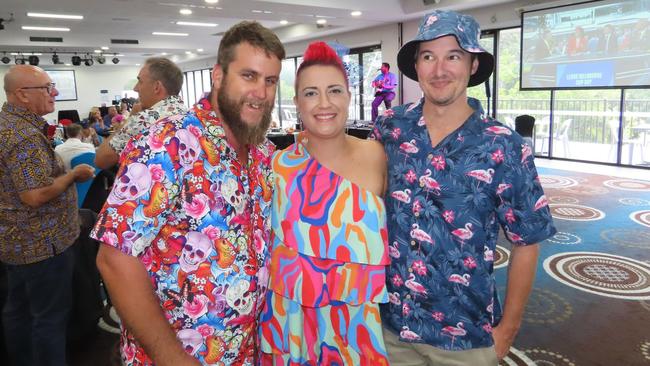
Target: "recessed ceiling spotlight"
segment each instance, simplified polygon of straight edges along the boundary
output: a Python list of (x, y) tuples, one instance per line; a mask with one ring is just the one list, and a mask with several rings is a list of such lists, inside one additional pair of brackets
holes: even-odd
[(105, 46), (102, 46), (101, 49), (104, 50), (109, 50), (109, 47)]
[(38, 13), (28, 12), (27, 15), (29, 17), (45, 18), (64, 19), (69, 19), (82, 20), (84, 17), (81, 15), (72, 15), (60, 14)]
[(152, 32), (152, 35), (169, 36), (187, 36), (190, 34), (186, 33), (182, 33), (164, 32)]
[(195, 22), (177, 21), (176, 24), (178, 25), (191, 26), (210, 27), (215, 27), (219, 25), (216, 23), (209, 23)]
[(213, 4), (218, 3), (219, 0), (205, 0), (205, 2), (209, 4)]
[(69, 63), (65, 63), (65, 66), (71, 66), (71, 64)]
[(361, 16), (362, 14), (362, 12), (360, 11), (352, 11), (350, 14), (351, 16), (356, 17)]
[(141, 64), (140, 63), (136, 63), (135, 66), (141, 66)]
[(272, 14), (273, 12), (272, 11), (264, 10), (263, 13), (266, 14)]
[(325, 19), (319, 19), (315, 22), (318, 24), (322, 25), (327, 23), (327, 20)]
[(281, 19), (280, 24), (285, 25), (289, 24), (288, 23), (288, 21), (286, 20), (282, 20)]
[(24, 30), (46, 31), (55, 31), (66, 32), (70, 31), (70, 28), (62, 27), (52, 27), (32, 26), (22, 26), (21, 29)]
[(166, 52), (162, 52), (161, 55), (165, 56), (169, 53)]
[(197, 52), (202, 52), (205, 50), (201, 48), (199, 48), (198, 47)]
[(261, 10), (251, 10), (252, 13), (263, 13), (263, 11)]
[(185, 15), (190, 15), (192, 14), (192, 10), (185, 8), (179, 10), (180, 14)]
[(102, 53), (102, 50), (97, 49), (93, 51), (95, 52), (93, 53)]

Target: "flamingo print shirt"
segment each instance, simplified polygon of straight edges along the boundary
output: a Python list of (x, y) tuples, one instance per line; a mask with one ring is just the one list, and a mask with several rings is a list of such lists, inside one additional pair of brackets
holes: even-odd
[(531, 149), (518, 134), (494, 120), (484, 116), (480, 103), (468, 97), (469, 104), (475, 111), (464, 124), (433, 147), (422, 115), (423, 101), (392, 108), (379, 118), (371, 137), (383, 143), (388, 159), (389, 178), (386, 199), (391, 264), (386, 275), (390, 302), (381, 310), (384, 325), (399, 335), (402, 341), (424, 343), (447, 350), (464, 350), (493, 346), (492, 328), (498, 324), (502, 314), (493, 273), (498, 233), (500, 226), (514, 245), (535, 244), (555, 234), (547, 200), (538, 179)]

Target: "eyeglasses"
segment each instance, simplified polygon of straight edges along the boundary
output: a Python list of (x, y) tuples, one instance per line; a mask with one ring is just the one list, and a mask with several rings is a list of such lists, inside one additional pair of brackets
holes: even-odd
[(55, 89), (56, 83), (49, 83), (45, 86), (41, 86), (27, 87), (18, 88), (21, 89), (46, 89), (48, 94), (51, 94), (54, 89)]

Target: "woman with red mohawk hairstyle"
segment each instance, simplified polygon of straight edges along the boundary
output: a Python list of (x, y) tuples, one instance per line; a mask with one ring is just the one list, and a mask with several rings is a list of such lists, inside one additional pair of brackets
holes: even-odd
[(332, 48), (321, 41), (308, 46), (296, 76), (294, 100), (304, 128), (296, 143), (275, 155), (272, 165), (275, 174), (272, 219), (273, 243), (269, 267), (269, 289), (260, 322), (262, 364), (289, 365), (388, 365), (383, 337), (378, 304), (388, 302), (388, 295), (385, 286), (385, 269), (389, 263), (386, 226), (386, 213), (383, 199), (386, 170), (386, 160), (382, 146), (373, 141), (360, 139), (345, 134), (350, 98), (347, 75), (340, 59)]

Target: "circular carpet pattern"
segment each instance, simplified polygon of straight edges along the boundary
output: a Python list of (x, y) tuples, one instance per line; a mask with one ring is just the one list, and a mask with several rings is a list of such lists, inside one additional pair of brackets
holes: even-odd
[(556, 244), (569, 245), (574, 245), (582, 243), (582, 239), (576, 235), (570, 233), (564, 232), (557, 232), (553, 237), (546, 239), (548, 241)]
[(650, 249), (650, 230), (638, 228), (640, 229), (609, 229), (601, 232), (600, 236), (605, 242), (627, 247), (636, 248)]
[(543, 264), (545, 271), (556, 280), (568, 286), (594, 294), (607, 297), (634, 300), (645, 300), (650, 299), (650, 265), (646, 263), (629, 258), (606, 253), (592, 252), (570, 252), (556, 254), (547, 258)]
[(577, 185), (579, 183), (575, 179), (567, 177), (554, 175), (540, 175), (539, 179), (544, 189), (556, 189), (572, 187)]
[(510, 251), (504, 247), (497, 245), (496, 247), (496, 251), (494, 259), (494, 267), (495, 269), (505, 267), (508, 265), (510, 255)]
[(617, 178), (617, 179), (608, 180), (603, 182), (603, 185), (607, 187), (619, 190), (630, 191), (650, 191), (650, 181), (647, 181), (632, 179)]
[(535, 348), (524, 351), (529, 358), (533, 360), (534, 364), (538, 366), (576, 366), (576, 363), (568, 358), (558, 353), (553, 352), (542, 349)]
[(647, 342), (642, 343), (640, 347), (641, 352), (643, 356), (646, 360), (650, 360), (650, 341), (645, 341)]
[(573, 312), (573, 308), (570, 303), (561, 296), (549, 290), (538, 288), (533, 288), (530, 295), (523, 319), (524, 322), (535, 324), (556, 324), (564, 322), (572, 316)]
[(499, 366), (535, 366), (536, 364), (523, 352), (519, 350), (514, 347), (511, 347), (508, 354), (499, 362)]
[(603, 195), (609, 193), (609, 190), (606, 188), (601, 186), (585, 185), (580, 185), (569, 188), (563, 189), (563, 192), (579, 195), (588, 196), (594, 196)]
[(553, 218), (574, 221), (594, 221), (603, 219), (605, 216), (604, 212), (595, 208), (587, 206), (574, 204), (549, 204), (549, 205)]
[(650, 228), (650, 210), (642, 210), (640, 211), (636, 211), (631, 213), (629, 217), (633, 221), (639, 224), (647, 227)]
[(650, 200), (648, 200), (640, 198), (622, 198), (618, 200), (618, 202), (624, 205), (631, 206), (650, 206)]
[(559, 203), (572, 204), (576, 204), (580, 202), (577, 198), (566, 196), (553, 196), (548, 198), (550, 204), (551, 203)]

